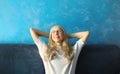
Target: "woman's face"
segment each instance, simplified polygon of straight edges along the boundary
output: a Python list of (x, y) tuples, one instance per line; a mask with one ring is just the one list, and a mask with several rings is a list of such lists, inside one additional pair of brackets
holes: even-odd
[(52, 40), (56, 43), (61, 43), (62, 42), (64, 38), (64, 34), (62, 29), (58, 26), (54, 26), (56, 27), (53, 27), (51, 32), (52, 36)]

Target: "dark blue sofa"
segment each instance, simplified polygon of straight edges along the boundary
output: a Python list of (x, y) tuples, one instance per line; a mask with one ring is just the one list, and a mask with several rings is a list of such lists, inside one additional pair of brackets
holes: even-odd
[[(39, 55), (38, 50), (36, 46), (37, 45), (31, 44), (0, 44), (0, 74), (45, 74), (45, 73), (42, 61)], [(80, 55), (79, 56), (79, 57), (76, 69), (76, 74), (120, 74), (120, 48), (114, 45), (85, 45), (82, 50)]]

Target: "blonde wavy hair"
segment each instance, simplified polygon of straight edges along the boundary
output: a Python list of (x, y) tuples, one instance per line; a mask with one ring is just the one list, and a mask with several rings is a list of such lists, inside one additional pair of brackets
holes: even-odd
[(63, 32), (63, 38), (62, 45), (61, 45), (64, 58), (64, 61), (65, 59), (66, 63), (70, 63), (72, 60), (74, 56), (74, 52), (73, 49), (69, 43), (69, 41), (66, 31), (63, 29), (64, 28), (58, 25), (56, 25), (52, 27), (50, 31), (49, 40), (48, 46), (46, 51), (45, 54), (45, 58), (49, 58), (47, 59), (52, 60), (56, 58), (58, 53), (57, 47), (55, 45), (54, 41), (52, 39), (52, 31), (53, 27), (57, 27), (56, 26), (60, 28)]

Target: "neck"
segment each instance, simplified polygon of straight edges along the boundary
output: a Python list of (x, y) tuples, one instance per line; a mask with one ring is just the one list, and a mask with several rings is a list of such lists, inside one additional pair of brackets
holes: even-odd
[(57, 41), (56, 46), (61, 46), (63, 44), (58, 42)]

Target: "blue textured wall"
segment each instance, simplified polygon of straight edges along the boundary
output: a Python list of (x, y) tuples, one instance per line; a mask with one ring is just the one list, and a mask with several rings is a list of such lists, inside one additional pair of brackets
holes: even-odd
[[(32, 27), (42, 30), (46, 32), (49, 32), (50, 28), (55, 24), (60, 24), (66, 29), (68, 33), (72, 33), (78, 31), (83, 31), (88, 30), (92, 33), (91, 34), (87, 42), (89, 44), (115, 44), (119, 46), (120, 46), (120, 0), (76, 0), (50, 0), (52, 1), (44, 0), (0, 0), (0, 43), (33, 43), (33, 41), (31, 37), (29, 32), (29, 28)], [(72, 43), (74, 43), (75, 40), (74, 39)]]

